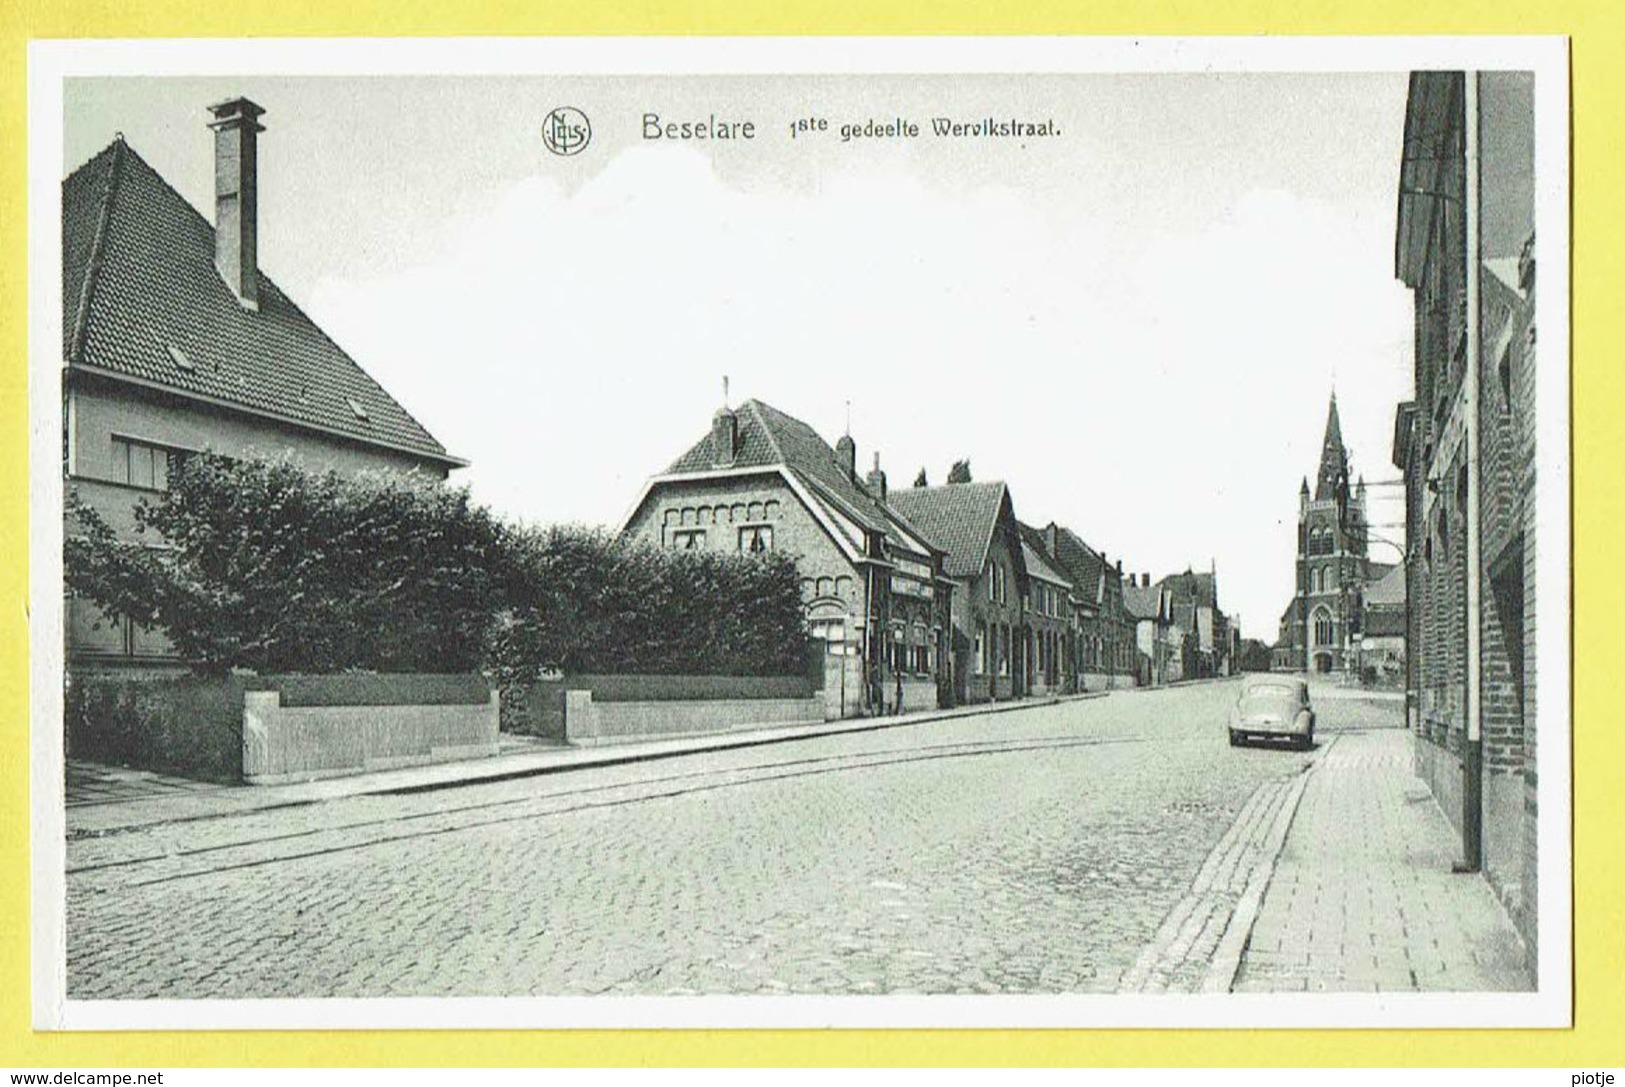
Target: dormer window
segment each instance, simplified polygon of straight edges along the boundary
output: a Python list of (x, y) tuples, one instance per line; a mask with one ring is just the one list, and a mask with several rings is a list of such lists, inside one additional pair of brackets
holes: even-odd
[(357, 420), (364, 422), (370, 421), (370, 417), (364, 405), (354, 398), (346, 398), (346, 403)]
[(178, 369), (190, 374), (196, 370), (196, 366), (188, 357), (181, 348), (169, 343), (167, 350), (170, 357)]

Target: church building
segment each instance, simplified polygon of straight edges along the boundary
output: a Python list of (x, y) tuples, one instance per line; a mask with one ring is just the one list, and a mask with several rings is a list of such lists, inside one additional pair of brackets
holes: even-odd
[(1358, 666), (1362, 594), (1373, 573), (1367, 554), (1366, 486), (1361, 476), (1351, 491), (1349, 455), (1342, 438), (1335, 393), (1331, 397), (1316, 484), (1312, 495), (1306, 478), (1300, 487), (1295, 594), (1282, 625), (1283, 641), (1290, 636), (1294, 669), (1324, 674), (1352, 671)]

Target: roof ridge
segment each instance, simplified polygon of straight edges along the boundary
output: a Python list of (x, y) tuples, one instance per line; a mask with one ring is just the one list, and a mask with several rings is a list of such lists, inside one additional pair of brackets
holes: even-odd
[[(104, 258), (108, 231), (126, 144), (120, 134), (105, 151), (111, 151), (106, 181), (90, 251), (81, 283), (69, 346), (67, 361), (71, 364), (81, 360), (88, 323), (88, 316), (95, 287)], [(78, 169), (86, 169), (96, 156)]]

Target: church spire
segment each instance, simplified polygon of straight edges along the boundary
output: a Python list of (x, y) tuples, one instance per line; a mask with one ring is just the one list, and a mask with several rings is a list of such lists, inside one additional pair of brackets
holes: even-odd
[(1331, 396), (1315, 493), (1315, 500), (1319, 501), (1338, 497), (1347, 490), (1348, 465), (1347, 451), (1343, 444), (1335, 392)]

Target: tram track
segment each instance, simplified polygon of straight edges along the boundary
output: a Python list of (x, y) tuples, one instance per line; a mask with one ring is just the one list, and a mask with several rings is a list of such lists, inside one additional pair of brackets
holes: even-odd
[[(120, 886), (141, 887), (203, 877), (217, 873), (356, 851), (397, 843), (523, 822), (665, 800), (701, 793), (815, 776), (944, 760), (1040, 752), (1147, 742), (1140, 737), (1108, 738), (1047, 737), (935, 744), (906, 750), (856, 752), (772, 760), (743, 766), (709, 768), (630, 781), (601, 783), (549, 792), (348, 822), (72, 866), (67, 869), (68, 878), (86, 881), (109, 875), (123, 875)], [(323, 837), (359, 835), (359, 839), (318, 846)]]

